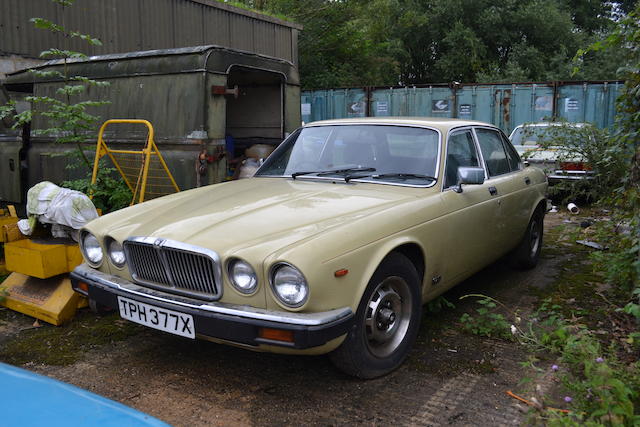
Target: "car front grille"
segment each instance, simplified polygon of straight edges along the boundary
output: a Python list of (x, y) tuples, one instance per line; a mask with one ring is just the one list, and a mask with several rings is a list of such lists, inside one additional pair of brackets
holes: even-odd
[(196, 248), (184, 244), (163, 239), (149, 238), (135, 238), (124, 241), (124, 248), (127, 256), (127, 260), (133, 280), (137, 283), (169, 292), (209, 300), (218, 300), (222, 293), (219, 258), (204, 248), (201, 252)]

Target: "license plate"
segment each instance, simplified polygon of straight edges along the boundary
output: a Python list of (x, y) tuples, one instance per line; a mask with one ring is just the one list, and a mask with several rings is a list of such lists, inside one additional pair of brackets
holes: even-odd
[(178, 312), (143, 303), (126, 298), (118, 296), (118, 304), (121, 317), (136, 323), (156, 329), (178, 335), (194, 339), (195, 337), (195, 330), (193, 318), (191, 315)]

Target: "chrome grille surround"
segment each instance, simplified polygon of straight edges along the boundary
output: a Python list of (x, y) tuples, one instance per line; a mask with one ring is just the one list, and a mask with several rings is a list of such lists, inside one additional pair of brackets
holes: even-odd
[(167, 239), (152, 237), (130, 237), (123, 242), (127, 264), (134, 282), (152, 288), (168, 292), (211, 301), (219, 300), (222, 296), (222, 278), (220, 257), (215, 251)]

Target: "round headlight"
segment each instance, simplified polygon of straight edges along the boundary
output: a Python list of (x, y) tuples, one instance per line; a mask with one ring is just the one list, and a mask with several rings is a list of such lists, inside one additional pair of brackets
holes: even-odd
[(272, 271), (272, 286), (275, 294), (282, 303), (290, 307), (294, 308), (302, 306), (306, 302), (308, 295), (308, 285), (302, 273), (296, 268), (287, 264), (278, 264)]
[(228, 272), (231, 283), (239, 292), (246, 294), (253, 293), (257, 287), (258, 282), (256, 274), (252, 267), (245, 261), (238, 259), (234, 259), (228, 263)]
[(113, 264), (117, 267), (123, 267), (125, 263), (125, 254), (122, 245), (112, 238), (110, 238), (107, 247), (107, 252), (108, 250), (109, 257)]
[(99, 265), (102, 261), (103, 257), (103, 251), (101, 246), (96, 237), (88, 232), (84, 232), (82, 239), (82, 248), (83, 254), (88, 263), (95, 266)]

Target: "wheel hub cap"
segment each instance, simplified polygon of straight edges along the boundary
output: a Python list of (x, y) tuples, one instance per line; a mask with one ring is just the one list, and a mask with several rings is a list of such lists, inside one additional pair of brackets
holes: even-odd
[(400, 277), (389, 277), (379, 284), (370, 298), (365, 316), (365, 325), (367, 345), (372, 354), (379, 357), (385, 357), (392, 353), (401, 343), (407, 331), (411, 315), (411, 296), (407, 283)]

